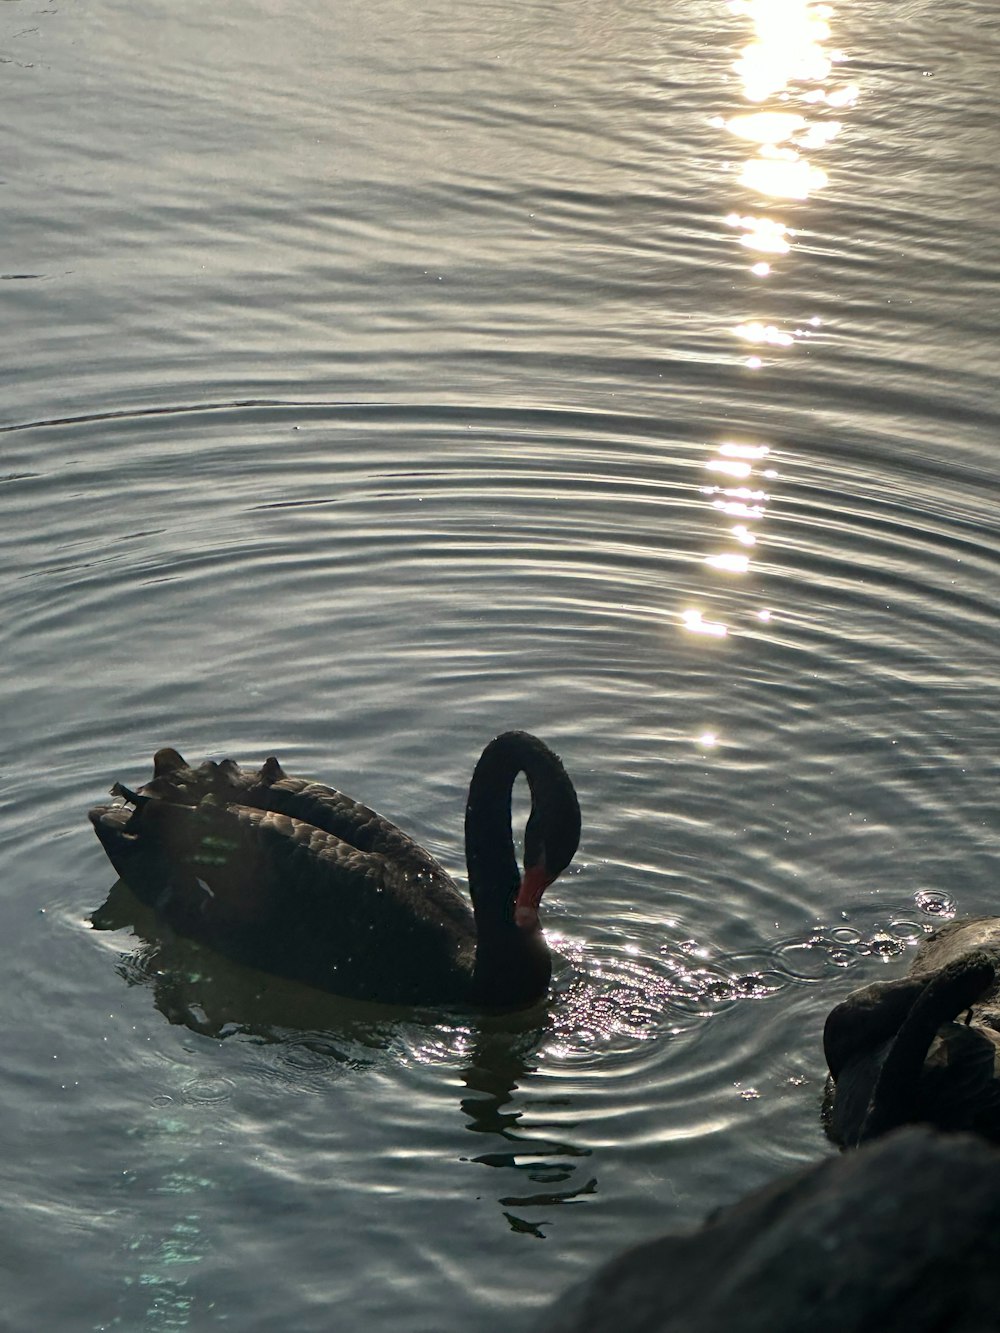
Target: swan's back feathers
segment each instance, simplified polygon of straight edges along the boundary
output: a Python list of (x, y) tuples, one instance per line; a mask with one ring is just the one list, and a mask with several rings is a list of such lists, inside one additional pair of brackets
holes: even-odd
[(377, 852), (365, 851), (313, 824), (276, 811), (204, 801), (196, 807), (153, 799), (132, 813), (106, 814), (94, 825), (120, 875), (179, 933), (203, 940), (242, 962), (322, 988), (389, 1002), (456, 1002), (461, 999), (476, 947), (472, 913), (443, 872), (432, 874)]
[(232, 760), (207, 761), (196, 768), (186, 764), (176, 750), (160, 750), (154, 758), (154, 779), (139, 790), (143, 794), (176, 804), (197, 805), (206, 800), (219, 804), (238, 804), (264, 810), (275, 810), (323, 829), (363, 851), (375, 852), (439, 872), (440, 868), (428, 852), (395, 825), (370, 808), (339, 791), (314, 780), (287, 776), (276, 757), (267, 758), (260, 770), (243, 769)]

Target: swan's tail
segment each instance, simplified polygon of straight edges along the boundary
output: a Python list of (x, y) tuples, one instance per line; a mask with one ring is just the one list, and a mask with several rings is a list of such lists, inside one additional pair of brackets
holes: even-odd
[(858, 1139), (863, 1143), (911, 1120), (918, 1095), (918, 1087), (925, 1059), (938, 1029), (972, 1006), (997, 982), (1000, 963), (995, 956), (982, 949), (962, 956), (931, 976), (901, 1025), (883, 1062)]

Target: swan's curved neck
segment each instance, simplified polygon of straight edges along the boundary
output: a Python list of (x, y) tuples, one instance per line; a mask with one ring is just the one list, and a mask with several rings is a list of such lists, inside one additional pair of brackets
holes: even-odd
[(507, 733), (488, 744), (477, 765), (470, 784), (465, 823), (466, 851), (469, 885), (477, 927), (477, 947), (473, 987), (484, 1003), (503, 1005), (525, 1002), (545, 993), (551, 974), (551, 958), (535, 913), (515, 911), (521, 877), (516, 859), (511, 826), (511, 794), (517, 775), (525, 773), (532, 795), (532, 822), (546, 817), (538, 813), (547, 804), (548, 790), (561, 780), (569, 783), (557, 760), (543, 743), (526, 733)]
[(511, 802), (513, 785), (522, 768), (519, 758), (509, 747), (494, 741), (485, 750), (476, 767), (470, 785), (465, 816), (465, 843), (470, 892), (477, 920), (494, 915), (500, 903), (512, 898), (516, 893), (519, 877), (511, 826)]

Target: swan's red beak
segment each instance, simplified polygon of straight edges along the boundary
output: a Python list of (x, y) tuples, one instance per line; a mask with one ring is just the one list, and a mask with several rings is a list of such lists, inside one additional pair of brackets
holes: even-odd
[(552, 881), (553, 877), (548, 874), (544, 862), (539, 862), (525, 869), (515, 902), (514, 913), (515, 923), (523, 929), (532, 929), (538, 926), (538, 910), (544, 890)]

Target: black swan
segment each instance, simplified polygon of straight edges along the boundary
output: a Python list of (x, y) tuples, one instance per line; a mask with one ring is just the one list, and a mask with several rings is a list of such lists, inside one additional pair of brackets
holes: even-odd
[(970, 1130), (1000, 1142), (1000, 919), (984, 917), (951, 922), (934, 932), (920, 946), (909, 975), (901, 980), (873, 984), (849, 995), (827, 1018), (823, 1043), (831, 1078), (827, 1094), (826, 1117), (828, 1134), (842, 1146), (856, 1146), (905, 1123), (928, 1123), (944, 1131)]
[[(240, 768), (231, 760), (191, 767), (171, 748), (155, 754), (153, 780), (136, 793), (117, 783), (111, 793), (127, 802), (97, 807), (88, 816), (118, 875), (172, 928), (244, 963), (345, 996), (395, 1003), (515, 1008), (544, 997), (551, 978), (551, 958), (537, 917), (542, 892), (569, 864), (578, 848), (581, 824), (576, 792), (560, 760), (542, 741), (526, 732), (507, 732), (487, 744), (472, 775), (466, 809), (465, 836), (471, 911), (454, 881), (430, 854), (389, 821), (331, 787), (286, 775), (276, 759), (269, 758), (258, 772)], [(518, 872), (511, 829), (511, 795), (515, 778), (525, 773), (532, 803), (524, 834), (524, 874)]]

